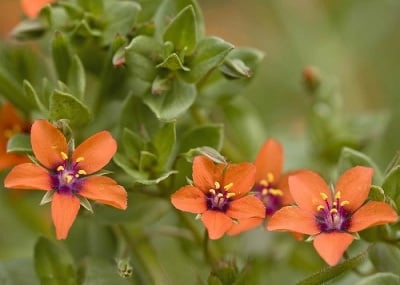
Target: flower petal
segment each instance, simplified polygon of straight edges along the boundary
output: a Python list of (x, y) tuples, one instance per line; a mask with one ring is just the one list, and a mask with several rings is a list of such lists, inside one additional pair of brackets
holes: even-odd
[(38, 120), (33, 123), (31, 130), (31, 141), (33, 152), (38, 160), (46, 167), (50, 169), (54, 168), (63, 162), (62, 152), (68, 155), (68, 148), (66, 140), (63, 134), (55, 127), (46, 120)]
[(195, 156), (193, 163), (193, 181), (195, 186), (205, 193), (207, 193), (210, 188), (214, 187), (214, 183), (221, 180), (222, 175), (222, 171), (221, 167), (217, 167), (213, 161), (209, 158), (205, 156)]
[(245, 231), (247, 231), (260, 225), (264, 220), (263, 218), (256, 217), (252, 217), (254, 218), (242, 219), (237, 223), (233, 223), (232, 227), (228, 230), (227, 234), (230, 235), (236, 235), (241, 233)]
[(261, 148), (257, 156), (255, 161), (256, 171), (256, 181), (258, 182), (262, 180), (267, 178), (268, 173), (272, 173), (274, 177), (275, 181), (278, 181), (281, 175), (283, 167), (283, 149), (281, 145), (277, 140), (273, 139), (267, 139)]
[(314, 213), (316, 212), (319, 205), (325, 205), (325, 202), (321, 195), (322, 193), (327, 196), (329, 202), (331, 199), (331, 193), (329, 188), (321, 176), (314, 172), (304, 170), (306, 171), (301, 171), (294, 175), (289, 177), (289, 182), (290, 192), (297, 205), (304, 210)]
[(55, 192), (52, 198), (51, 209), (52, 215), (52, 219), (55, 226), (57, 239), (64, 239), (66, 238), (71, 227), (76, 217), (80, 207), (80, 202), (78, 198), (72, 195), (62, 194)]
[(348, 230), (351, 232), (357, 232), (363, 230), (367, 228), (375, 225), (379, 225), (393, 222), (397, 222), (398, 216), (396, 212), (389, 204), (382, 202), (375, 201), (371, 201), (364, 205), (360, 208), (353, 214), (351, 218), (351, 222), (350, 226)]
[(281, 176), (277, 185), (277, 188), (282, 191), (283, 194), (282, 199), (282, 205), (289, 205), (294, 203), (294, 200), (290, 192), (289, 185), (289, 177), (298, 173), (305, 170), (292, 170), (294, 171), (287, 172)]
[(25, 156), (14, 153), (1, 153), (1, 149), (0, 151), (0, 171), (12, 166), (24, 163), (27, 163), (31, 160)]
[(18, 111), (12, 104), (8, 103), (4, 103), (1, 108), (0, 113), (0, 130), (3, 132), (8, 129), (8, 130), (12, 130), (17, 127), (21, 132), (30, 130), (28, 124), (24, 122), (24, 121), (18, 112)]
[(203, 213), (201, 219), (208, 231), (209, 238), (212, 239), (218, 239), (222, 237), (232, 226), (233, 222), (232, 221), (228, 216), (223, 213), (218, 211), (214, 211), (210, 210)]
[(340, 260), (344, 253), (352, 242), (354, 238), (353, 235), (347, 233), (341, 232), (332, 232), (330, 233), (322, 233), (316, 236), (313, 243), (314, 246), (319, 255), (331, 266), (336, 265)]
[(4, 181), (4, 186), (7, 188), (19, 189), (34, 190), (52, 190), (51, 179), (49, 174), (46, 169), (37, 165), (30, 163), (24, 163), (16, 166), (9, 172)]
[(224, 186), (232, 184), (232, 188), (229, 188), (229, 192), (233, 192), (237, 195), (232, 198), (237, 199), (249, 192), (255, 183), (255, 174), (256, 170), (255, 166), (251, 163), (244, 162), (246, 163), (234, 164), (229, 164), (226, 169), (224, 173), (224, 177), (222, 182)]
[(315, 221), (315, 217), (308, 212), (303, 210), (296, 206), (286, 206), (274, 213), (268, 222), (267, 229), (271, 231), (288, 231), (307, 234), (312, 235), (318, 234), (320, 231)]
[(239, 199), (230, 202), (228, 210), (227, 209), (226, 214), (230, 217), (238, 220), (256, 217), (263, 219), (265, 216), (265, 207), (261, 200), (254, 196), (246, 196)]
[(85, 179), (79, 192), (79, 195), (95, 201), (115, 207), (119, 209), (125, 210), (127, 207), (127, 193), (122, 186), (118, 185), (116, 181), (108, 177), (104, 176), (90, 176)]
[(21, 0), (21, 5), (24, 12), (28, 17), (32, 19), (37, 17), (37, 16), (42, 8), (47, 4), (52, 2), (55, 0)]
[(101, 131), (89, 137), (76, 148), (72, 155), (72, 160), (75, 161), (83, 159), (83, 160), (79, 162), (79, 168), (85, 170), (89, 174), (90, 174), (99, 170), (109, 163), (115, 153), (117, 149), (117, 144), (115, 140), (108, 131)]
[(372, 179), (373, 173), (373, 169), (369, 167), (357, 166), (344, 172), (340, 177), (337, 182), (335, 187), (336, 193), (340, 191), (342, 201), (349, 201), (349, 204), (346, 205), (346, 208), (352, 212), (359, 208), (363, 204), (367, 198), (370, 190)]
[(177, 191), (171, 195), (171, 201), (174, 207), (182, 211), (193, 213), (204, 213), (207, 209), (206, 200), (206, 196), (202, 191), (195, 187), (191, 186), (184, 186)]

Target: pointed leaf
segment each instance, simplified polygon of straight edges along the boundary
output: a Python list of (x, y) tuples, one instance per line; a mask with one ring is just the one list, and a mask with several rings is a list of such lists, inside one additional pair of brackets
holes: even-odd
[(297, 283), (297, 285), (318, 285), (333, 279), (350, 270), (354, 268), (360, 264), (366, 257), (368, 252), (368, 248), (367, 250), (356, 256), (352, 258), (348, 259), (341, 263), (335, 266), (326, 268)]
[(83, 100), (86, 86), (86, 77), (84, 67), (79, 57), (80, 56), (75, 55), (72, 60), (68, 76), (68, 85), (72, 94), (78, 98), (78, 99)]
[(71, 48), (68, 40), (66, 36), (60, 32), (56, 31), (52, 43), (52, 55), (55, 66), (59, 79), (64, 82), (68, 82), (68, 73), (70, 69), (71, 63), (73, 59)]
[(130, 162), (126, 156), (127, 155), (123, 155), (120, 153), (116, 153), (113, 158), (114, 163), (117, 165), (126, 173), (131, 177), (133, 181), (141, 180), (145, 180), (148, 178), (148, 174), (143, 172), (138, 171), (136, 166), (135, 166)]
[(7, 145), (7, 152), (14, 152), (24, 154), (32, 154), (32, 149), (30, 141), (30, 135), (22, 133), (18, 133), (13, 136), (8, 140)]
[(172, 83), (171, 89), (167, 93), (158, 95), (149, 95), (144, 98), (144, 103), (149, 106), (156, 115), (160, 120), (170, 121), (178, 117), (185, 112), (194, 102), (196, 95), (196, 88), (193, 84), (189, 84), (175, 79)]
[(90, 113), (88, 108), (79, 100), (75, 97), (70, 94), (55, 90), (53, 94), (50, 99), (50, 118), (53, 120), (68, 119), (73, 126), (81, 126), (85, 125), (89, 122), (90, 118)]
[(175, 145), (176, 138), (175, 121), (170, 123), (166, 123), (156, 134), (152, 142), (153, 145), (156, 151), (157, 157), (157, 167), (160, 171), (164, 169), (171, 156), (173, 150)]
[(140, 154), (139, 167), (139, 171), (142, 172), (152, 172), (153, 168), (156, 166), (157, 162), (157, 156), (154, 154), (148, 151), (143, 150)]
[(77, 275), (73, 259), (69, 252), (62, 246), (60, 242), (54, 242), (41, 236), (37, 242), (34, 249), (34, 263), (36, 272), (40, 280), (42, 285), (77, 285)]
[(179, 153), (184, 153), (190, 150), (195, 148), (208, 146), (217, 150), (220, 150), (222, 145), (223, 131), (223, 125), (203, 125), (201, 126), (196, 126), (184, 133), (181, 138), (179, 144)]
[(220, 64), (234, 47), (233, 45), (217, 37), (207, 37), (200, 41), (197, 46), (195, 51), (192, 56), (185, 58), (187, 65), (190, 70), (189, 72), (181, 72), (180, 75), (185, 81), (190, 82), (197, 82), (203, 78), (206, 74), (210, 72)]
[(151, 185), (158, 184), (162, 181), (166, 179), (172, 175), (178, 173), (177, 171), (173, 170), (160, 174), (156, 176), (159, 176), (153, 179), (140, 179), (136, 180), (136, 182), (142, 184), (147, 185)]
[(29, 81), (25, 80), (23, 82), (23, 87), (26, 97), (30, 99), (43, 114), (47, 114), (48, 112), (47, 108), (44, 105), (41, 101), (37, 93)]
[(166, 68), (173, 71), (180, 70), (187, 71), (191, 70), (189, 68), (184, 66), (182, 61), (176, 53), (172, 53), (162, 62), (155, 67), (160, 68)]
[(47, 28), (46, 26), (41, 20), (37, 18), (38, 19), (27, 19), (20, 22), (12, 31), (12, 36), (18, 40), (34, 40), (39, 38), (45, 34)]
[(124, 152), (128, 154), (129, 154), (129, 158), (134, 164), (138, 164), (139, 163), (139, 159), (140, 151), (144, 150), (145, 143), (144, 139), (141, 137), (136, 133), (126, 128), (123, 129), (121, 140)]
[(176, 51), (182, 51), (186, 50), (187, 54), (191, 54), (196, 46), (198, 37), (197, 34), (197, 26), (195, 12), (193, 6), (189, 5), (180, 11), (171, 21), (167, 27), (164, 34), (163, 38), (164, 42), (171, 41), (174, 45)]
[(398, 165), (391, 169), (391, 170), (385, 177), (382, 184), (382, 187), (386, 195), (388, 196), (394, 201), (398, 208), (400, 207), (400, 190), (399, 192), (400, 186), (400, 165)]
[(102, 0), (77, 0), (78, 3), (85, 11), (90, 12), (94, 14), (100, 14), (104, 12), (104, 1)]

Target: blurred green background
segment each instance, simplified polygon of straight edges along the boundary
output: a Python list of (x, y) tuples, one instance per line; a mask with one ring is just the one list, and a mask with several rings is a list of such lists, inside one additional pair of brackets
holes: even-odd
[[(398, 128), (400, 101), (400, 0), (246, 0), (199, 0), (204, 14), (207, 34), (218, 36), (237, 46), (249, 46), (264, 51), (266, 56), (249, 88), (242, 95), (249, 100), (252, 112), (261, 119), (252, 127), (258, 135), (254, 144), (260, 146), (266, 135), (280, 138), (286, 150), (285, 169), (308, 166), (308, 152), (305, 140), (306, 119), (310, 103), (310, 99), (302, 83), (302, 72), (305, 66), (314, 66), (336, 83), (338, 93), (342, 101), (343, 115), (384, 117), (372, 123), (371, 128), (377, 129), (376, 137), (372, 138), (371, 146), (365, 150), (383, 167), (388, 163), (400, 145), (400, 133)], [(242, 264), (249, 260), (253, 260), (254, 284), (264, 284), (261, 280), (269, 280), (269, 284), (279, 284), (284, 275), (289, 283), (322, 268), (323, 264), (308, 243), (296, 243), (292, 237), (287, 235), (271, 235), (260, 228), (234, 239), (226, 238), (216, 242), (224, 247), (237, 249), (230, 254), (244, 257), (237, 261)], [(29, 257), (38, 231), (49, 232), (48, 223), (40, 220), (48, 219), (48, 209), (42, 206), (39, 213), (36, 206), (40, 202), (41, 193), (20, 198), (2, 190), (0, 202), (0, 260), (12, 257)], [(9, 38), (9, 32), (22, 16), (18, 0), (0, 0), (0, 34), (3, 39)], [(157, 245), (160, 257), (164, 251), (168, 254), (175, 249), (177, 263), (173, 266), (166, 261), (164, 265), (169, 272), (184, 268), (188, 257), (172, 238), (159, 238)], [(193, 270), (175, 272), (191, 280)], [(249, 153), (249, 159), (253, 159), (259, 148), (253, 148)], [(25, 224), (26, 216), (34, 213), (31, 224)], [(356, 246), (350, 249), (356, 253), (360, 251)], [(290, 276), (286, 276), (288, 267), (292, 268)], [(19, 214), (25, 218), (19, 219)]]

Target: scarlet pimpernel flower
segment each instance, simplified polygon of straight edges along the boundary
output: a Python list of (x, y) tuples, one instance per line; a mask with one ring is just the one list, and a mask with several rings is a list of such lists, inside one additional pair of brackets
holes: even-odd
[[(177, 209), (192, 213), (201, 214), (201, 219), (207, 229), (208, 233), (210, 239), (219, 239), (226, 233), (232, 235), (240, 233), (260, 224), (265, 216), (265, 209), (261, 201), (257, 198), (248, 194), (254, 184), (255, 173), (255, 169), (254, 165), (250, 163), (230, 164), (216, 164), (209, 158), (205, 156), (198, 156), (194, 158), (193, 167), (193, 185), (188, 185), (181, 188), (171, 196), (171, 202)], [(254, 219), (253, 223), (243, 222), (249, 219)]]
[(9, 103), (4, 103), (1, 108), (0, 113), (0, 171), (4, 169), (21, 163), (28, 162), (29, 160), (26, 156), (15, 153), (7, 153), (7, 144), (9, 139), (16, 134), (21, 133), (28, 133), (30, 129), (30, 125), (21, 117), (16, 109)]
[(313, 236), (313, 245), (320, 256), (331, 266), (339, 262), (343, 254), (354, 240), (354, 234), (369, 227), (397, 221), (398, 216), (394, 209), (387, 203), (375, 201), (366, 201), (370, 190), (373, 173), (373, 169), (368, 167), (356, 166), (343, 173), (336, 183), (334, 193), (331, 193), (330, 189), (321, 176), (311, 171), (302, 171), (290, 177), (289, 182), (290, 191), (297, 205), (283, 207), (273, 215), (268, 224), (268, 230), (284, 230), (302, 233)]
[(289, 175), (295, 172), (282, 173), (283, 169), (283, 149), (281, 144), (275, 139), (267, 139), (262, 146), (255, 160), (256, 172), (256, 182), (252, 190), (255, 194), (265, 205), (266, 217), (269, 217), (283, 206), (293, 203), (293, 199), (290, 193), (288, 185), (288, 179)]
[(65, 136), (55, 127), (46, 120), (38, 120), (33, 123), (31, 130), (31, 141), (33, 153), (40, 164), (28, 163), (19, 164), (12, 169), (5, 179), (5, 187), (14, 189), (39, 190), (47, 191), (43, 202), (51, 201), (51, 207), (52, 219), (55, 226), (57, 239), (65, 239), (78, 213), (81, 204), (88, 207), (86, 198), (121, 209), (127, 209), (127, 194), (124, 188), (111, 178), (94, 174), (105, 166), (116, 152), (117, 144), (108, 131), (101, 131), (88, 138), (75, 149), (70, 151)]
[(46, 5), (55, 1), (56, 0), (21, 0), (21, 5), (24, 12), (29, 18), (36, 18), (42, 8)]

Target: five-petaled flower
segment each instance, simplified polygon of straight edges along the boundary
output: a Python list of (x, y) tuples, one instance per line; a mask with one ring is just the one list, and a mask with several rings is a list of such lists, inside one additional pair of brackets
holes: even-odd
[[(254, 165), (250, 163), (230, 164), (216, 164), (209, 158), (205, 156), (198, 156), (194, 158), (193, 167), (193, 185), (188, 185), (181, 188), (171, 196), (172, 203), (177, 209), (192, 213), (201, 214), (201, 219), (207, 229), (208, 233), (210, 239), (219, 239), (226, 233), (232, 235), (240, 233), (260, 224), (265, 216), (265, 209), (261, 201), (257, 198), (248, 194), (254, 184), (255, 173), (255, 169)], [(253, 219), (254, 223), (247, 223), (248, 219)]]
[(373, 173), (373, 169), (368, 167), (356, 166), (343, 173), (336, 184), (334, 193), (332, 194), (329, 187), (319, 175), (311, 171), (302, 171), (290, 177), (289, 182), (290, 191), (297, 205), (283, 207), (272, 216), (267, 226), (268, 230), (284, 230), (302, 233), (313, 236), (313, 245), (320, 256), (331, 266), (337, 264), (342, 256), (354, 239), (354, 234), (369, 227), (397, 221), (398, 216), (394, 209), (387, 203), (375, 201), (366, 201), (370, 190)]
[(38, 120), (33, 123), (31, 130), (31, 141), (33, 153), (40, 164), (28, 163), (19, 164), (12, 169), (5, 179), (5, 187), (16, 189), (35, 189), (49, 191), (46, 195), (51, 198), (51, 205), (52, 219), (55, 226), (57, 239), (62, 239), (66, 238), (79, 210), (81, 202), (85, 205), (86, 198), (121, 209), (127, 209), (127, 194), (124, 188), (108, 177), (94, 174), (105, 166), (116, 152), (117, 144), (109, 132), (105, 131), (98, 132), (84, 141), (74, 150), (70, 150), (65, 137), (60, 131), (46, 120)]
[(288, 177), (295, 172), (288, 172), (282, 175), (283, 163), (283, 149), (280, 143), (274, 139), (267, 139), (262, 146), (255, 160), (256, 172), (256, 182), (252, 190), (255, 194), (264, 204), (267, 218), (271, 216), (284, 205), (288, 205), (294, 202), (289, 190), (288, 183)]
[(21, 163), (28, 162), (29, 160), (26, 156), (15, 153), (11, 153), (7, 152), (7, 144), (9, 139), (14, 135), (20, 133), (28, 133), (30, 129), (30, 125), (21, 117), (16, 109), (9, 103), (4, 103), (1, 108), (0, 113), (0, 171), (4, 169)]
[(32, 19), (37, 17), (37, 16), (42, 8), (46, 5), (55, 1), (56, 0), (21, 0), (21, 5), (24, 12), (28, 17)]

